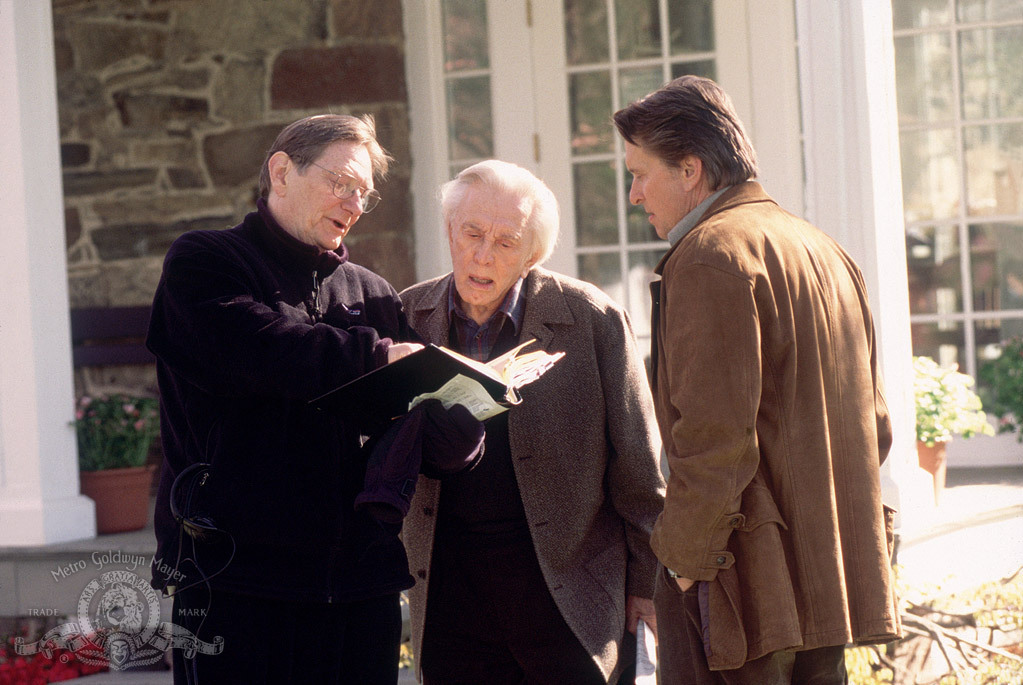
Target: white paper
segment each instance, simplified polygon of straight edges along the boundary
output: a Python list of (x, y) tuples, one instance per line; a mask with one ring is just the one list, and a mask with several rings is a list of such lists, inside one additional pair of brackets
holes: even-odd
[(637, 626), (637, 660), (635, 685), (656, 685), (656, 667), (657, 661), (656, 642), (653, 631), (649, 630), (644, 621), (640, 620)]
[(422, 394), (414, 398), (409, 405), (409, 411), (425, 399), (439, 399), (446, 410), (454, 404), (460, 404), (467, 408), (477, 420), (482, 421), (508, 410), (493, 399), (480, 383), (459, 373), (435, 392)]

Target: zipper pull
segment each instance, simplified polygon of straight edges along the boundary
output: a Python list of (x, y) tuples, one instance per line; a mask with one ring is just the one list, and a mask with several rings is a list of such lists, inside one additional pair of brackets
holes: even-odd
[(312, 275), (313, 289), (311, 295), (311, 316), (316, 323), (322, 321), (322, 313), (321, 308), (318, 275), (318, 271), (314, 270)]

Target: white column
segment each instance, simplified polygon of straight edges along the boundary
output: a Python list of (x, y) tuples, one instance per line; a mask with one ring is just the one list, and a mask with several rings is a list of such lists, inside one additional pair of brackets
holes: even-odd
[(930, 476), (916, 467), (915, 422), (907, 276), (895, 88), (895, 71), (890, 0), (796, 0), (808, 219), (842, 244), (861, 267), (867, 284), (878, 337), (880, 355), (895, 439), (885, 472), (886, 495), (900, 510), (904, 531), (922, 523), (920, 514), (930, 506)]
[(73, 427), (73, 390), (62, 195), (51, 4), (47, 1), (0, 0), (0, 173), (0, 206), (5, 211), (0, 227), (0, 267), (3, 271), (3, 291), (0, 297), (0, 545), (37, 545), (95, 536), (93, 501), (79, 495), (76, 445)]

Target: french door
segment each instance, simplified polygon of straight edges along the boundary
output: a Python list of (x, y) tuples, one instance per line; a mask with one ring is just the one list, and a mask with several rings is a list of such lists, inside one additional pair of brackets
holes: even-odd
[(647, 282), (667, 244), (658, 239), (641, 211), (628, 205), (629, 176), (624, 166), (622, 145), (611, 124), (611, 113), (682, 73), (713, 77), (729, 92), (760, 154), (761, 178), (770, 193), (791, 211), (803, 211), (803, 185), (793, 0), (405, 0), (418, 277), (427, 278), (448, 270), (447, 243), (442, 238), (436, 188), (470, 163), (494, 156), (529, 168), (550, 186), (560, 201), (562, 222), (558, 246), (547, 267), (597, 284), (628, 309), (643, 349), (650, 336)]

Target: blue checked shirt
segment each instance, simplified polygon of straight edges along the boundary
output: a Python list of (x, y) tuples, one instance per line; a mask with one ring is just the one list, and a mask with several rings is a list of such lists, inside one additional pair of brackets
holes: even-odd
[(510, 321), (512, 325), (512, 334), (517, 338), (524, 311), (524, 299), (521, 295), (522, 278), (519, 278), (509, 290), (497, 311), (481, 326), (463, 312), (453, 279), (449, 289), (448, 306), (449, 320), (453, 322), (458, 345), (457, 351), (477, 361), (484, 362), (488, 360), (506, 322)]

